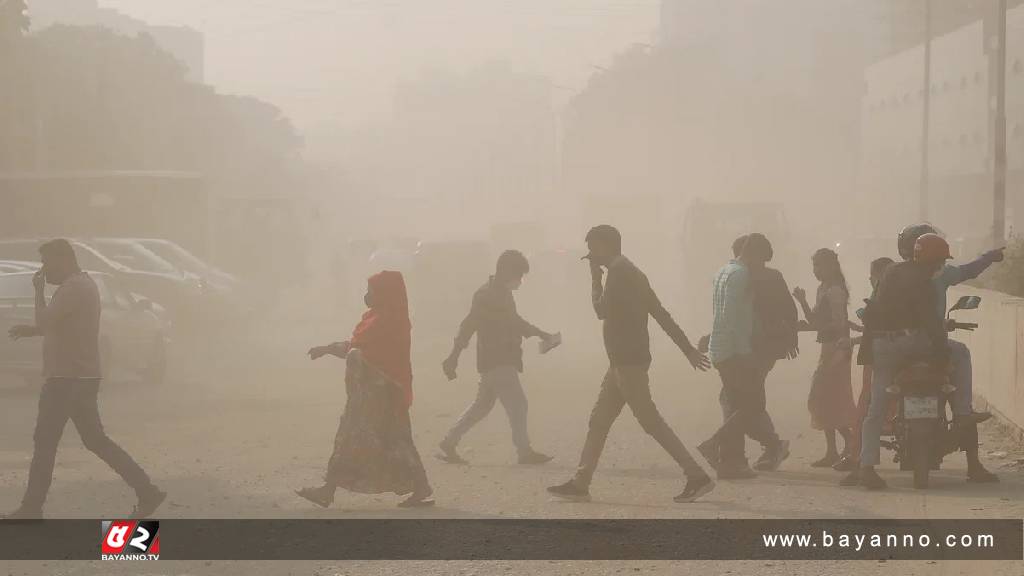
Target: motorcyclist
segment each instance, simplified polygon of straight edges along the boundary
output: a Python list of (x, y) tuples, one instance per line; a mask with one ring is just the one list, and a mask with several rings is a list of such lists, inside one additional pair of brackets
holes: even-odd
[[(973, 387), (971, 354), (969, 348), (961, 342), (950, 339), (949, 346), (953, 370), (951, 382), (956, 388), (951, 398), (951, 406), (961, 448), (966, 453), (968, 468), (967, 481), (972, 482), (997, 482), (999, 477), (984, 468), (978, 457), (978, 438), (977, 425), (991, 417), (989, 412), (976, 413), (973, 409)], [(962, 265), (944, 264), (932, 279), (935, 296), (935, 308), (939, 318), (945, 318), (947, 306), (947, 292), (950, 287), (977, 277), (994, 263), (1004, 260), (1003, 247), (984, 253), (974, 260)], [(933, 226), (925, 223), (908, 226), (901, 231), (898, 240), (899, 255), (905, 260), (911, 260), (914, 256), (914, 246), (919, 237), (925, 234), (940, 234)]]
[(931, 281), (950, 257), (948, 244), (936, 234), (924, 234), (916, 240), (913, 260), (893, 265), (886, 272), (879, 285), (874, 298), (868, 302), (864, 317), (865, 327), (870, 330), (873, 355), (873, 374), (870, 404), (862, 428), (861, 468), (853, 471), (840, 482), (845, 486), (861, 485), (872, 490), (885, 489), (886, 483), (873, 468), (879, 462), (881, 429), (887, 413), (889, 395), (887, 391), (897, 371), (912, 362), (923, 360), (938, 366), (946, 366), (950, 360), (945, 326), (942, 318), (934, 314), (936, 294)]

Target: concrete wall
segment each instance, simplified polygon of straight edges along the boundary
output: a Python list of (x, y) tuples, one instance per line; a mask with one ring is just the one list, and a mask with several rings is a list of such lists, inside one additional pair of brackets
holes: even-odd
[(959, 296), (967, 294), (982, 296), (981, 308), (977, 311), (967, 311), (955, 313), (956, 319), (962, 322), (977, 322), (981, 325), (974, 333), (959, 331), (952, 337), (967, 344), (972, 351), (974, 378), (974, 393), (988, 402), (989, 408), (1019, 429), (1024, 429), (1024, 299), (1012, 297), (999, 292), (963, 287), (958, 287), (950, 291), (950, 306)]

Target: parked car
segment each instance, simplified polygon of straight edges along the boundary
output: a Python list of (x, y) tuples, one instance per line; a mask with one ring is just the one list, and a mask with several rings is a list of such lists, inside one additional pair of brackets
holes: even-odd
[[(73, 239), (71, 243), (74, 248), (79, 264), (84, 269), (104, 273), (116, 278), (125, 289), (142, 295), (146, 298), (163, 306), (177, 322), (192, 316), (199, 307), (200, 289), (198, 281), (170, 273), (158, 273), (134, 269), (111, 258), (89, 243)], [(31, 261), (38, 259), (38, 247), (45, 240), (37, 239), (0, 240), (0, 258)]]
[(218, 288), (233, 290), (238, 287), (239, 281), (237, 277), (201, 259), (179, 245), (169, 240), (154, 238), (121, 239), (123, 240), (135, 242), (180, 270), (198, 278), (203, 282)]
[(42, 267), (40, 262), (35, 262), (12, 260), (0, 260), (0, 274), (7, 273), (35, 271)]
[[(89, 271), (89, 275), (97, 284), (101, 301), (100, 349), (104, 378), (136, 377), (153, 384), (161, 383), (165, 375), (167, 363), (167, 322), (162, 307), (125, 289), (114, 275)], [(42, 375), (41, 338), (28, 338), (15, 341), (8, 338), (7, 333), (11, 326), (34, 323), (34, 288), (32, 284), (33, 272), (0, 273), (0, 373), (19, 376), (28, 382), (37, 382)], [(46, 289), (47, 298), (51, 297), (56, 287), (48, 285)]]

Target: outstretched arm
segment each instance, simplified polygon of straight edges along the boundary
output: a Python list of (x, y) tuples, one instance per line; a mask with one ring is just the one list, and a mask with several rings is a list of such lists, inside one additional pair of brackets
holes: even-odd
[(978, 277), (989, 267), (994, 263), (1001, 262), (1004, 258), (1004, 252), (1005, 248), (1001, 248), (984, 253), (974, 260), (965, 264), (956, 266), (949, 266), (942, 271), (940, 275), (946, 278), (948, 285), (952, 286)]
[(350, 341), (346, 341), (342, 342), (336, 342), (323, 346), (314, 347), (307, 352), (312, 360), (315, 360), (325, 355), (331, 355), (342, 359), (346, 358), (352, 347)]

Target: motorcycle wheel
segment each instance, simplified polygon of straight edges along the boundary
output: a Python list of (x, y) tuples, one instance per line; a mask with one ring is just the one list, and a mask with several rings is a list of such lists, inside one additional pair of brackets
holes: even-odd
[(910, 421), (909, 428), (910, 456), (913, 472), (913, 484), (915, 489), (927, 489), (930, 471), (932, 466), (933, 438), (935, 427), (933, 422), (929, 420)]

